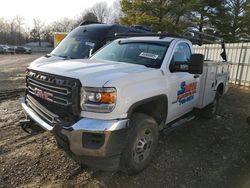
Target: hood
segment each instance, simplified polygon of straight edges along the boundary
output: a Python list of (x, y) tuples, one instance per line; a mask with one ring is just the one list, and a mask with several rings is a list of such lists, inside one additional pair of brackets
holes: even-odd
[(56, 56), (50, 56), (49, 54), (44, 56), (43, 56), (37, 59), (30, 64), (35, 65), (37, 65), (46, 63), (51, 62), (61, 61), (59, 60), (63, 61), (65, 58), (60, 57)]
[[(135, 73), (144, 72), (150, 70), (146, 66), (119, 62), (106, 61), (100, 60), (79, 59), (77, 60), (57, 60), (46, 62), (40, 60), (39, 62), (37, 61), (33, 62), (28, 68), (30, 69), (48, 73), (58, 75), (79, 79), (83, 86), (102, 87), (106, 83), (112, 80), (127, 76), (128, 74)], [(128, 75), (131, 76), (133, 75)]]

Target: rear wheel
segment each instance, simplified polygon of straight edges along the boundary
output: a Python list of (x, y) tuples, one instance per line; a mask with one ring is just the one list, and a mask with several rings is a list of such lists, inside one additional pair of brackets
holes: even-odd
[(158, 143), (158, 126), (154, 119), (151, 117), (147, 115), (138, 113), (139, 114), (134, 114), (131, 119), (131, 124), (132, 128), (131, 128), (127, 146), (125, 148), (122, 154), (121, 161), (121, 169), (127, 173), (130, 174), (135, 174), (145, 169), (152, 159)]
[(207, 106), (203, 109), (201, 111), (201, 115), (203, 118), (210, 119), (214, 117), (217, 113), (218, 108), (219, 104), (219, 92), (217, 91), (215, 95), (215, 97), (212, 103)]

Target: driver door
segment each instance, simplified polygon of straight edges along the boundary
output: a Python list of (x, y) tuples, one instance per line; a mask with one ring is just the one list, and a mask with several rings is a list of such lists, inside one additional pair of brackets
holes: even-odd
[[(198, 91), (199, 77), (196, 75), (191, 74), (187, 72), (175, 72), (170, 69), (170, 73), (168, 79), (170, 86), (169, 106), (168, 122), (169, 122), (178, 118), (188, 112), (191, 111), (198, 102)], [(170, 67), (176, 62), (182, 62), (188, 66), (188, 62), (192, 53), (188, 43), (184, 42), (180, 42), (176, 44), (175, 49), (170, 65)]]

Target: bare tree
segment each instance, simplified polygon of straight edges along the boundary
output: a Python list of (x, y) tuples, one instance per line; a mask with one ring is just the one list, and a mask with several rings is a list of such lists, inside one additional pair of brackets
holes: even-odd
[(74, 27), (75, 21), (71, 19), (67, 18), (61, 18), (60, 20), (56, 21), (51, 24), (51, 30), (55, 32), (70, 32)]
[(22, 35), (24, 39), (24, 42), (27, 43), (29, 42), (30, 37), (30, 33), (31, 29), (27, 26), (28, 27), (24, 27), (22, 31)]
[[(15, 22), (15, 19), (12, 19), (10, 23), (10, 29), (11, 31), (10, 32), (13, 40), (14, 40), (14, 36), (17, 29), (17, 26)], [(12, 42), (13, 42), (13, 41), (12, 40)]]
[(20, 16), (21, 15), (17, 15), (15, 18), (16, 24), (17, 22), (18, 30), (18, 43), (20, 46), (21, 42), (21, 27), (24, 23), (24, 17)]
[(34, 28), (31, 30), (30, 35), (31, 35), (33, 39), (37, 41), (38, 40), (40, 48), (41, 46), (42, 30), (44, 26), (44, 22), (43, 24), (39, 19), (33, 19), (34, 23)]
[(87, 11), (82, 18), (83, 21), (88, 21), (86, 20), (94, 22), (98, 22), (98, 20), (97, 16), (93, 13), (89, 11)]
[[(45, 25), (41, 32), (41, 36), (42, 40), (46, 41), (50, 43), (53, 43), (53, 35), (54, 31), (51, 25), (47, 25), (46, 27)], [(60, 31), (58, 32), (62, 32), (64, 31)]]
[(117, 23), (118, 25), (120, 18), (121, 16), (122, 18), (122, 13), (121, 9), (120, 0), (115, 0), (113, 3), (111, 9), (110, 7), (111, 11), (111, 14), (110, 14), (108, 22), (111, 23)]
[(76, 19), (74, 26), (75, 27), (76, 27), (83, 22), (88, 21), (94, 22), (98, 22), (98, 20), (95, 14), (93, 13), (88, 9), (86, 10), (80, 14), (81, 15), (77, 18)]
[(96, 16), (98, 21), (103, 23), (107, 23), (108, 21), (108, 20), (110, 9), (107, 4), (107, 2), (98, 2), (100, 3), (96, 3), (90, 10), (90, 12), (91, 12)]
[(7, 33), (8, 31), (7, 32), (8, 26), (8, 24), (7, 24), (5, 19), (4, 18), (0, 18), (0, 43), (5, 43), (7, 39)]

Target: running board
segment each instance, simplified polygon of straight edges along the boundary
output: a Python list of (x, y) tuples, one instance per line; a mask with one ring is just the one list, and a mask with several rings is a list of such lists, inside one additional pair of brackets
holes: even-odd
[(191, 120), (195, 119), (195, 116), (191, 115), (190, 116), (184, 117), (178, 120), (171, 123), (167, 124), (165, 129), (163, 130), (164, 134), (166, 134), (171, 131), (174, 130), (175, 130), (181, 127), (187, 123), (188, 122), (193, 121)]
[(174, 128), (179, 127), (188, 122), (194, 119), (196, 117), (194, 116), (190, 116), (183, 118), (177, 121), (178, 122), (173, 122), (175, 123), (168, 125), (172, 128)]

